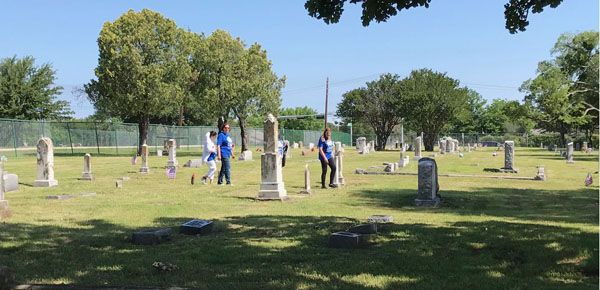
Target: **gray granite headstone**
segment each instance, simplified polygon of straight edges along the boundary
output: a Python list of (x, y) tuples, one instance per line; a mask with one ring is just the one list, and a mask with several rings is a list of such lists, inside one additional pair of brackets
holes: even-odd
[(142, 147), (141, 156), (142, 160), (142, 164), (139, 170), (139, 173), (145, 174), (150, 172), (150, 170), (148, 166), (149, 148), (150, 147), (146, 144), (143, 144)]
[(89, 154), (85, 154), (84, 157), (84, 170), (80, 179), (81, 180), (86, 180), (90, 181), (94, 179), (93, 176), (92, 172), (91, 159), (91, 155)]
[(5, 170), (4, 175), (4, 191), (7, 192), (14, 191), (19, 189), (18, 176), (19, 175), (13, 174), (8, 174)]
[(415, 206), (438, 206), (440, 202), (440, 198), (438, 194), (439, 188), (438, 178), (437, 174), (437, 165), (435, 160), (430, 158), (423, 158), (419, 160), (418, 167), (418, 195), (415, 201)]
[(305, 164), (305, 170), (304, 174), (305, 180), (305, 186), (303, 190), (299, 193), (308, 194), (312, 194), (313, 192), (313, 191), (310, 186), (310, 172), (308, 164)]
[(514, 167), (514, 162), (515, 150), (514, 141), (505, 141), (504, 145), (505, 159), (505, 164), (501, 171), (504, 172), (508, 172), (517, 173), (518, 171), (519, 170)]
[(133, 244), (144, 245), (150, 245), (159, 244), (169, 240), (171, 240), (171, 230), (168, 228), (155, 228), (151, 229), (147, 229), (133, 233), (131, 241)]
[(202, 165), (202, 159), (189, 159), (184, 165), (184, 167), (197, 168), (201, 167)]
[(421, 149), (422, 141), (421, 137), (416, 137), (414, 140), (414, 151), (415, 153), (414, 160), (419, 160), (421, 157)]
[(567, 162), (568, 164), (572, 164), (574, 163), (573, 156), (574, 158), (573, 142), (571, 142), (567, 144), (567, 154), (566, 152)]
[(166, 167), (176, 167), (178, 166), (178, 162), (176, 158), (176, 140), (174, 139), (169, 139), (168, 142), (168, 161)]
[(357, 248), (361, 246), (361, 235), (359, 234), (347, 232), (336, 232), (329, 235), (328, 246), (332, 248), (344, 248), (346, 249)]

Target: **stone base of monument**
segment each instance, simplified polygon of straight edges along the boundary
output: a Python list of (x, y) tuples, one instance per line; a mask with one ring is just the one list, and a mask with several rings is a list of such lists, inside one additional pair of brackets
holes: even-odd
[(572, 161), (567, 161), (567, 164), (573, 164), (576, 162)]
[(195, 219), (187, 222), (181, 225), (178, 232), (188, 235), (201, 235), (208, 234), (212, 232), (213, 225), (213, 221)]
[(93, 178), (93, 174), (90, 172), (83, 172), (81, 178), (78, 179), (81, 180), (91, 181), (95, 178)]
[(11, 214), (11, 212), (8, 206), (8, 201), (6, 200), (0, 200), (0, 219), (4, 217), (9, 217)]
[(238, 159), (240, 161), (251, 161), (253, 160), (252, 155), (252, 151), (248, 150), (246, 150), (241, 153)]
[(133, 233), (131, 241), (133, 244), (144, 245), (151, 245), (158, 244), (162, 243), (171, 239), (171, 230), (168, 228), (156, 228), (152, 229), (148, 229)]
[(433, 157), (433, 158), (437, 157), (437, 154), (433, 153), (428, 155), (429, 157)]
[(440, 202), (440, 198), (438, 197), (434, 198), (436, 199), (415, 199), (415, 206), (439, 206)]
[(184, 167), (196, 168), (200, 168), (202, 165), (202, 159), (191, 159), (187, 161), (183, 166)]
[(390, 215), (373, 215), (368, 218), (367, 217), (367, 222), (370, 223), (381, 223), (379, 224), (386, 223), (392, 223), (393, 221), (393, 217)]
[(314, 193), (314, 190), (312, 189), (305, 189), (301, 191), (298, 193), (303, 194), (309, 194), (309, 195)]
[(364, 240), (360, 234), (353, 233), (349, 232), (345, 232), (341, 231), (343, 232), (338, 232), (332, 233), (329, 237), (328, 243), (328, 247), (335, 248), (343, 248), (347, 249), (358, 248), (364, 245)]
[(414, 156), (413, 159), (415, 161), (417, 161), (421, 159), (423, 157), (419, 156)]
[(56, 186), (58, 185), (58, 181), (56, 180), (35, 180), (34, 187), (49, 187)]
[(503, 173), (518, 173), (519, 171), (519, 169), (517, 168), (500, 168), (500, 172)]
[(147, 167), (142, 167), (139, 169), (139, 173), (146, 174), (150, 172), (150, 169)]
[(348, 232), (358, 234), (376, 234), (377, 232), (377, 224), (375, 223), (368, 223), (370, 224), (365, 224), (351, 227), (346, 231)]
[(279, 200), (284, 201), (290, 199), (287, 196), (287, 192), (284, 186), (283, 182), (263, 182), (260, 186), (260, 190), (258, 196), (258, 200)]
[(179, 165), (178, 167), (178, 162), (175, 161), (175, 162), (168, 161), (166, 166), (164, 167), (166, 168), (177, 167), (178, 169)]
[(18, 181), (18, 175), (14, 174), (5, 174), (4, 179), (4, 188), (5, 192), (8, 192), (18, 190), (19, 186)]

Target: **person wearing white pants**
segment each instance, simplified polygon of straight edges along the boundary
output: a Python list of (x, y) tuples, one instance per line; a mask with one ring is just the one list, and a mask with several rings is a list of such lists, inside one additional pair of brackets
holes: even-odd
[(209, 131), (205, 136), (204, 148), (202, 160), (203, 163), (206, 163), (209, 169), (206, 175), (202, 176), (202, 183), (205, 184), (207, 183), (207, 179), (210, 180), (211, 185), (213, 180), (217, 169), (216, 161), (217, 151), (216, 146), (213, 141), (216, 139), (217, 135), (216, 131)]

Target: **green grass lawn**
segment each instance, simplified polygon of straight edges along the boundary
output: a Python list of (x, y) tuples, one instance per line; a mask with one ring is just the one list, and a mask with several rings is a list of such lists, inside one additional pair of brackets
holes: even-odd
[[(33, 188), (37, 163), (33, 154), (9, 157), (3, 169), (19, 175), (21, 189), (6, 194), (14, 215), (0, 223), (0, 263), (9, 267), (18, 282), (104, 286), (174, 286), (207, 289), (598, 289), (598, 154), (576, 153), (574, 165), (554, 153), (537, 149), (516, 148), (515, 166), (521, 170), (516, 176), (535, 177), (537, 165), (545, 165), (548, 181), (443, 177), (439, 179), (442, 204), (437, 208), (419, 208), (412, 205), (417, 193), (417, 176), (354, 175), (355, 168), (374, 170), (370, 166), (399, 160), (399, 151), (389, 151), (359, 156), (352, 148), (346, 150), (343, 171), (347, 185), (342, 189), (319, 189), (317, 181), (320, 177), (320, 163), (311, 161), (318, 155), (303, 156), (295, 149), (283, 172), (290, 202), (256, 202), (260, 183), (260, 156), (256, 151), (252, 162), (232, 162), (233, 186), (202, 185), (197, 177), (196, 185), (190, 185), (190, 174), (203, 175), (207, 168), (179, 168), (176, 180), (168, 180), (163, 169), (168, 157), (150, 157), (151, 174), (137, 174), (138, 166), (131, 165), (131, 157), (92, 157), (94, 182), (79, 181), (83, 167), (83, 157), (55, 156), (55, 175), (60, 185), (50, 188)], [(368, 247), (354, 250), (332, 249), (326, 246), (329, 234), (362, 223), (372, 214), (393, 215), (394, 224), (381, 225), (379, 234), (370, 237)], [(180, 224), (194, 218), (215, 220), (214, 232), (203, 237), (174, 234), (173, 241), (153, 246), (132, 245), (129, 240), (133, 231), (149, 227), (169, 227), (176, 233)], [(505, 159), (502, 152), (493, 158), (491, 148), (469, 153), (436, 156), (440, 173), (489, 174), (483, 168), (501, 168)], [(309, 164), (316, 193), (310, 196), (298, 195), (304, 184), (304, 163)], [(47, 201), (44, 196), (74, 194), (94, 191), (97, 196)], [(160, 273), (151, 266), (155, 260), (179, 266), (175, 271)], [(180, 165), (201, 155), (199, 149), (177, 154)], [(584, 181), (588, 171), (593, 174), (595, 185), (585, 188)], [(409, 166), (398, 171), (417, 172), (417, 162), (411, 160)], [(115, 188), (115, 179), (130, 176), (121, 189)]]

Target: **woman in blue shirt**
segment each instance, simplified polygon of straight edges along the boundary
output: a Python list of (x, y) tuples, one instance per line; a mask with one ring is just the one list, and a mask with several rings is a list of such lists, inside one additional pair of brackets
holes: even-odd
[(226, 184), (231, 185), (230, 174), (230, 158), (236, 158), (232, 151), (233, 147), (233, 143), (232, 139), (229, 134), (230, 130), (230, 126), (228, 123), (224, 123), (223, 130), (218, 136), (217, 141), (217, 159), (221, 161), (221, 168), (218, 177), (218, 185), (223, 184), (223, 176), (226, 180)]
[(321, 162), (322, 167), (322, 171), (321, 178), (322, 188), (326, 188), (325, 184), (327, 169), (328, 164), (331, 170), (330, 177), (330, 182), (329, 187), (336, 188), (337, 184), (333, 184), (336, 172), (336, 166), (332, 156), (333, 150), (333, 142), (331, 139), (331, 132), (329, 128), (325, 128), (323, 135), (319, 140), (318, 144), (319, 152), (319, 158)]

